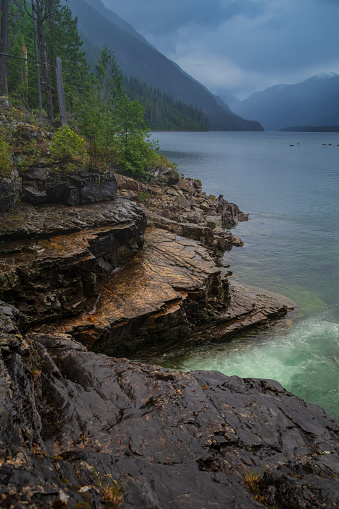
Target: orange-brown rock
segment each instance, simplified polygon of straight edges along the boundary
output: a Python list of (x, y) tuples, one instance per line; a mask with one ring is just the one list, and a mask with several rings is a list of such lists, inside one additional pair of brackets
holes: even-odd
[[(270, 317), (276, 317), (292, 308), (293, 304), (288, 299), (257, 289), (247, 289), (238, 285), (229, 283), (224, 270), (216, 266), (206, 249), (196, 242), (159, 229), (150, 229), (146, 234), (145, 245), (141, 252), (120, 270), (111, 274), (99, 287), (100, 297), (91, 311), (52, 327), (53, 331), (71, 334), (74, 338), (93, 350), (116, 356), (149, 356), (160, 353), (183, 342), (210, 340), (223, 337), (235, 331), (264, 322)], [(43, 327), (44, 331), (51, 331), (51, 327)]]
[(143, 245), (146, 220), (143, 211), (129, 200), (114, 200), (116, 201), (77, 207), (68, 207), (60, 205), (37, 207), (30, 205), (22, 205), (14, 212), (5, 216), (6, 220), (0, 224), (0, 298), (17, 306), (22, 316), (22, 324), (26, 328), (34, 324), (79, 314), (98, 294), (98, 284), (108, 272), (126, 263)]

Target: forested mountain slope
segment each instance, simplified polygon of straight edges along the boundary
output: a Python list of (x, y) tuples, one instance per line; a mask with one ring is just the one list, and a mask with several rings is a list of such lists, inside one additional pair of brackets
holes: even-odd
[(86, 49), (88, 56), (93, 58), (105, 44), (114, 51), (118, 62), (127, 77), (131, 76), (135, 77), (141, 82), (172, 96), (174, 101), (179, 101), (202, 110), (203, 114), (207, 116), (210, 130), (261, 130), (262, 128), (258, 122), (248, 121), (239, 117), (205, 88), (152, 46), (127, 23), (105, 7), (100, 0), (69, 0), (68, 4), (74, 15), (78, 17), (78, 28), (84, 39)]

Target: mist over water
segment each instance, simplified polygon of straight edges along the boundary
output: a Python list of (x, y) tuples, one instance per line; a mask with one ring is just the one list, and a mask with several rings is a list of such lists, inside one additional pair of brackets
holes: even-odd
[(284, 294), (296, 302), (298, 308), (274, 327), (257, 332), (244, 333), (222, 343), (205, 345), (174, 353), (154, 360), (168, 367), (184, 370), (205, 369), (219, 370), (228, 375), (271, 378), (277, 380), (287, 389), (306, 400), (321, 405), (331, 417), (339, 418), (339, 318), (338, 295), (339, 271), (339, 134), (335, 133), (231, 132), (204, 133), (155, 133), (154, 138), (159, 140), (160, 148), (171, 161), (176, 161), (185, 177), (200, 178), (203, 183), (203, 189), (207, 194), (222, 195), (229, 201), (236, 203), (242, 211), (250, 214), (251, 221), (237, 225), (234, 233), (245, 241), (245, 246), (225, 253), (224, 261), (230, 264), (234, 279)]

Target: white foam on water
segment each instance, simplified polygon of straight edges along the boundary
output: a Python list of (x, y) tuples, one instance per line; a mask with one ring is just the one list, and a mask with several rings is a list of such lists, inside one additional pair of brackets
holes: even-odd
[(309, 402), (318, 404), (324, 408), (331, 417), (339, 418), (339, 381), (338, 377), (339, 359), (339, 324), (325, 319), (325, 317), (313, 317), (302, 321), (284, 335), (274, 336), (263, 336), (240, 338), (222, 345), (201, 348), (191, 353), (176, 366), (185, 371), (200, 369), (220, 371), (228, 375), (237, 375), (243, 377), (270, 378), (279, 381), (285, 388)]

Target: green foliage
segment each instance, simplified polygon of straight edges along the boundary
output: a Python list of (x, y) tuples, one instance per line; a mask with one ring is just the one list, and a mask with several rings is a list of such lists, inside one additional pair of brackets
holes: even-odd
[(170, 162), (167, 158), (163, 153), (156, 153), (154, 165), (154, 167), (161, 169), (168, 169), (168, 168), (177, 170), (178, 166), (177, 163), (173, 162)]
[(117, 150), (121, 157), (121, 168), (130, 175), (138, 179), (148, 179), (147, 169), (152, 167), (155, 163), (157, 159), (157, 155), (155, 151), (157, 148), (156, 143), (150, 140), (150, 132), (144, 120), (144, 109), (142, 105), (136, 101), (131, 101), (125, 93), (118, 99), (115, 112), (116, 124), (116, 132)]
[[(49, 65), (54, 67), (56, 55), (61, 57), (67, 111), (70, 125), (88, 140), (89, 164), (91, 168), (102, 169), (116, 167), (132, 177), (145, 180), (150, 178), (148, 170), (153, 167), (172, 167), (165, 157), (157, 154), (157, 144), (151, 140), (147, 120), (152, 118), (153, 128), (204, 129), (204, 120), (201, 112), (185, 105), (173, 102), (171, 97), (156, 90), (149, 89), (136, 80), (124, 80), (134, 100), (122, 91), (124, 78), (113, 51), (104, 46), (92, 73), (82, 49), (82, 42), (77, 29), (77, 21), (72, 18), (71, 10), (59, 0), (52, 0), (50, 15), (44, 23), (47, 56)], [(23, 7), (23, 0), (11, 1), (9, 44), (9, 53), (20, 58), (8, 59), (8, 84), (11, 101), (15, 100), (29, 108), (32, 116), (38, 107), (38, 99), (36, 79), (36, 67), (34, 62), (22, 60), (24, 45), (27, 49), (28, 58), (34, 60), (35, 56), (33, 26), (32, 20)], [(66, 128), (58, 131), (51, 145), (51, 155), (54, 162), (64, 169), (70, 170), (76, 167), (76, 162), (86, 157), (85, 142), (72, 129)], [(31, 147), (25, 151), (25, 157), (21, 164), (22, 168), (30, 167), (42, 155), (36, 147)], [(51, 71), (50, 76), (56, 119), (58, 114), (57, 105), (55, 73)], [(169, 119), (165, 126), (160, 126), (159, 115), (163, 118)], [(144, 94), (145, 107), (141, 105), (137, 99)], [(43, 109), (47, 108), (43, 93)]]
[(122, 93), (123, 89), (122, 90), (123, 75), (121, 69), (118, 65), (113, 50), (109, 50), (106, 44), (100, 51), (100, 58), (95, 67), (96, 73), (104, 93), (104, 97), (107, 103), (114, 103), (114, 100)]
[[(67, 109), (69, 114), (74, 112), (76, 102), (84, 95), (85, 83), (90, 71), (85, 54), (82, 50), (82, 41), (77, 29), (77, 20), (73, 19), (69, 7), (61, 5), (61, 0), (54, 0), (50, 15), (44, 24), (44, 30), (48, 63), (52, 71), (50, 75), (55, 117), (59, 115), (56, 87), (56, 79), (54, 69), (56, 55), (60, 57), (62, 62), (63, 77)], [(10, 97), (18, 99), (24, 104), (32, 109), (38, 109), (38, 99), (36, 73), (35, 56), (33, 25), (32, 20), (29, 15), (24, 9), (22, 0), (10, 2), (10, 13), (8, 53), (18, 58), (11, 58), (7, 59), (8, 75), (8, 85)], [(23, 61), (23, 46), (27, 49), (28, 61)], [(43, 107), (46, 108), (44, 94), (42, 95)]]
[(86, 100), (80, 102), (78, 106), (77, 115), (78, 126), (81, 132), (89, 139), (90, 145), (89, 151), (91, 167), (102, 166), (105, 160), (110, 161), (111, 165), (119, 165), (120, 159), (119, 152), (116, 148), (117, 144), (115, 138), (117, 129), (116, 128), (115, 110), (117, 97), (122, 93), (122, 81), (123, 77), (120, 69), (116, 61), (114, 53), (105, 46), (101, 51), (97, 64), (95, 67), (96, 73), (88, 76), (86, 82)]
[(9, 146), (5, 139), (4, 135), (0, 131), (0, 178), (2, 175), (2, 177), (6, 176), (10, 173), (11, 165), (11, 160), (9, 150)]
[(137, 100), (145, 107), (145, 119), (152, 130), (202, 131), (209, 130), (209, 122), (207, 117), (201, 110), (197, 108), (179, 101), (175, 101), (171, 95), (163, 92), (156, 88), (154, 89), (139, 81), (137, 78), (130, 76), (124, 83), (126, 92), (130, 98)]
[(138, 203), (143, 203), (149, 199), (149, 193), (145, 192), (146, 191), (142, 191), (138, 194), (137, 199)]
[[(53, 15), (45, 24), (45, 34), (49, 63), (54, 65), (57, 56), (61, 57), (66, 104), (68, 115), (75, 112), (77, 107), (77, 102), (85, 97), (86, 91), (86, 84), (90, 71), (90, 67), (87, 61), (85, 53), (82, 49), (83, 43), (77, 29), (77, 20), (73, 19), (71, 9), (67, 6), (61, 6), (60, 2), (56, 2)], [(56, 79), (54, 71), (51, 74), (51, 82), (53, 93), (53, 99), (56, 109), (55, 114), (58, 114), (57, 107)]]
[(68, 127), (62, 127), (58, 129), (58, 130), (51, 144), (50, 148), (50, 152), (53, 159), (58, 162), (71, 168), (70, 163), (78, 160), (83, 159), (87, 156), (87, 152), (84, 139), (78, 135), (71, 129)]

